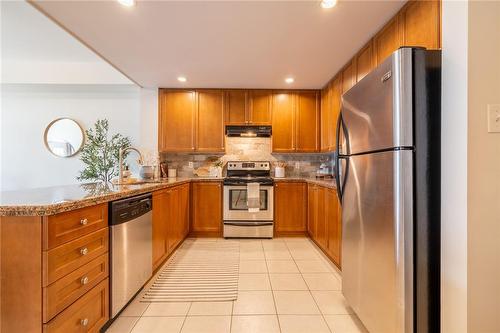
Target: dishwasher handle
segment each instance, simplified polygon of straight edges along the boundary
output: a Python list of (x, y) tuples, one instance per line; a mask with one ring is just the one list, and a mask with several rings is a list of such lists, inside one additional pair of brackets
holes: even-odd
[(137, 218), (151, 211), (153, 207), (152, 195), (149, 193), (146, 194), (124, 199), (111, 202), (109, 206), (110, 219), (109, 220), (109, 226), (118, 225), (129, 221)]

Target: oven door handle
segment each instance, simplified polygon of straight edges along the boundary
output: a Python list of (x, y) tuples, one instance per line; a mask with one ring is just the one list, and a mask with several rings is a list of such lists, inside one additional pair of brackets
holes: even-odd
[(273, 222), (271, 221), (265, 221), (247, 222), (229, 222), (225, 221), (224, 224), (225, 225), (238, 226), (262, 226), (273, 225)]

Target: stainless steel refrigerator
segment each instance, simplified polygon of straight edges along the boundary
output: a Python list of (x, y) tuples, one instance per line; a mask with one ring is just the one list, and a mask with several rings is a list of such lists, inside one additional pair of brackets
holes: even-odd
[(438, 332), (440, 312), (439, 300), (440, 248), (440, 109), (441, 56), (440, 51), (428, 51), (417, 48), (401, 48), (393, 54), (343, 95), (341, 113), (337, 127), (338, 151), (336, 155), (337, 186), (342, 208), (342, 291), (349, 304), (371, 333), (412, 332)]

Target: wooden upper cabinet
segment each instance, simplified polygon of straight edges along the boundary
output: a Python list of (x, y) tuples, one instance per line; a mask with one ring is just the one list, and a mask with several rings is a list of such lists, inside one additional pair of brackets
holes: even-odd
[(159, 143), (158, 141), (159, 151), (195, 151), (195, 127), (196, 105), (196, 95), (195, 91), (185, 90), (172, 90), (160, 89), (159, 94)]
[(333, 137), (334, 142), (333, 145), (335, 150), (337, 149), (336, 142), (337, 141), (336, 136), (336, 131), (338, 119), (341, 111), (341, 106), (342, 84), (342, 78), (340, 74), (333, 79), (331, 86), (331, 96), (332, 110), (333, 124), (334, 122), (333, 129), (334, 132)]
[(441, 48), (440, 27), (440, 1), (430, 0), (432, 1), (410, 1), (402, 12), (402, 19), (404, 27), (404, 46), (417, 46), (424, 47), (428, 49), (437, 49)]
[(293, 93), (283, 92), (282, 93), (278, 93), (273, 96), (272, 107), (273, 105), (272, 114), (272, 136), (273, 152), (291, 152), (295, 151), (295, 96)]
[(319, 96), (317, 91), (306, 91), (302, 92), (298, 92), (296, 99), (297, 106), (296, 111), (296, 124), (297, 128), (296, 143), (296, 151), (303, 152), (317, 152), (319, 148)]
[(301, 235), (307, 232), (307, 184), (304, 182), (276, 182), (274, 190), (274, 212), (275, 234), (278, 235)]
[(268, 90), (252, 90), (248, 92), (249, 96), (249, 105), (248, 120), (248, 124), (261, 125), (270, 125), (272, 121), (271, 113), (272, 99), (272, 92)]
[(334, 145), (335, 125), (333, 122), (333, 111), (331, 97), (331, 82), (329, 82), (327, 86), (321, 90), (321, 96), (320, 121), (320, 136), (321, 152), (334, 151)]
[(247, 124), (248, 120), (248, 92), (245, 90), (229, 90), (225, 92), (226, 103), (225, 116), (225, 121), (226, 125), (243, 125)]
[(342, 71), (342, 93), (343, 93), (347, 92), (350, 88), (354, 86), (356, 82), (356, 64), (355, 60), (351, 60), (344, 68)]
[(373, 47), (373, 40), (372, 40), (360, 50), (356, 57), (356, 82), (358, 82), (365, 76), (373, 69), (374, 69), (376, 65), (376, 61), (374, 56)]
[(374, 38), (374, 48), (376, 61), (377, 65), (381, 63), (391, 54), (403, 45), (403, 26), (400, 15), (397, 15), (387, 24), (384, 27)]
[(220, 236), (222, 225), (222, 182), (194, 182), (191, 187), (192, 191), (191, 204), (192, 222), (190, 230), (193, 235), (216, 236)]
[(196, 151), (217, 152), (224, 152), (224, 94), (222, 90), (198, 90), (198, 97), (197, 132), (197, 140)]

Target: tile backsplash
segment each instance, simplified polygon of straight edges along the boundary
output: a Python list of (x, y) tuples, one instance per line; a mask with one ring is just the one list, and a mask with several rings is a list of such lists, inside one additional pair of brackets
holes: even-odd
[[(179, 177), (192, 176), (194, 170), (200, 167), (209, 165), (214, 160), (221, 159), (225, 165), (228, 161), (239, 160), (243, 161), (250, 160), (275, 162), (280, 161), (286, 162), (286, 175), (290, 176), (313, 177), (321, 163), (328, 163), (331, 169), (333, 166), (333, 153), (321, 154), (316, 153), (300, 154), (296, 153), (292, 154), (282, 154), (272, 153), (272, 144), (270, 138), (254, 138), (226, 137), (225, 149), (225, 153), (215, 154), (162, 153), (160, 156), (162, 162), (166, 162), (171, 166), (177, 168)], [(274, 166), (271, 171), (274, 175)]]

